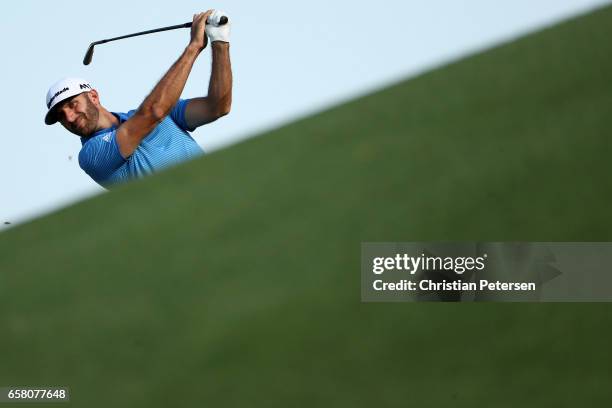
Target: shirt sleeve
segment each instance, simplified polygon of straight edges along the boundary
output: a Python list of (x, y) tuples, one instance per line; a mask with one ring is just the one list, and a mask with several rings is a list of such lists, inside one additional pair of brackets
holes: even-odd
[(120, 153), (116, 138), (116, 129), (103, 135), (97, 136), (86, 142), (79, 153), (79, 164), (82, 169), (99, 184), (104, 186), (109, 183), (114, 172), (120, 168), (126, 161)]
[(196, 128), (190, 128), (187, 124), (185, 118), (185, 114), (186, 108), (190, 100), (188, 99), (180, 99), (173, 108), (170, 115), (173, 120), (181, 129), (192, 132)]

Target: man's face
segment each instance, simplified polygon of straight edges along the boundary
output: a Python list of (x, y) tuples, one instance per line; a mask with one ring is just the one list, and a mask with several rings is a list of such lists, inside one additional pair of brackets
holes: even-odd
[(90, 98), (90, 92), (85, 92), (68, 99), (59, 104), (56, 110), (57, 119), (68, 131), (79, 136), (88, 136), (92, 134), (96, 131), (99, 117), (99, 112), (98, 108)]

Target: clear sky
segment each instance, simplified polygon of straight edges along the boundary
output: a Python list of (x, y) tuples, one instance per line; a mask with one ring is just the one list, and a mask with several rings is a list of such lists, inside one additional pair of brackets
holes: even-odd
[[(606, 4), (610, 0), (480, 0), (464, 1), (442, 0), (416, 1), (311, 0), (307, 2), (229, 0), (208, 3), (188, 0), (134, 2), (110, 0), (103, 2), (43, 1), (21, 0), (6, 7), (0, 16), (3, 86), (0, 108), (4, 128), (0, 153), (0, 230), (5, 221), (16, 223), (44, 214), (83, 198), (103, 192), (78, 166), (79, 138), (67, 132), (60, 125), (44, 126), (45, 96), (49, 85), (64, 76), (79, 76), (90, 80), (100, 93), (102, 103), (108, 110), (123, 112), (136, 108), (182, 51), (189, 39), (189, 31), (185, 29), (139, 37), (97, 46), (92, 65), (86, 67), (81, 64), (89, 42), (139, 31), (191, 21), (192, 14), (210, 8), (221, 8), (233, 18), (231, 49), (234, 77), (233, 109), (230, 115), (213, 124), (199, 128), (192, 136), (209, 152), (250, 136), (484, 48), (506, 41), (555, 22)], [(210, 72), (210, 52), (204, 52), (194, 68), (182, 97), (205, 96)]]

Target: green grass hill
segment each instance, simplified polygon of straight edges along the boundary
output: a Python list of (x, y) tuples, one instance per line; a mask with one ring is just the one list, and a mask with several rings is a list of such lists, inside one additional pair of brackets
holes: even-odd
[(612, 307), (606, 304), (453, 304), (431, 303), (369, 304), (360, 302), (360, 242), (368, 241), (467, 240), (612, 241), (611, 131), (612, 127), (612, 8), (605, 8), (420, 76), (141, 181), (135, 182), (0, 234), (0, 386), (69, 385), (74, 407), (363, 407), (396, 406), (433, 407), (514, 407), (605, 406), (610, 403)]

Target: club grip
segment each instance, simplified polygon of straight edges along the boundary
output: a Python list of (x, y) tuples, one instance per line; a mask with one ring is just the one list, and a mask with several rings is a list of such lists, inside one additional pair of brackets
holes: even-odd
[[(224, 25), (228, 23), (228, 17), (226, 16), (222, 16), (219, 23), (219, 26)], [(192, 26), (192, 22), (188, 22), (190, 23), (185, 23), (183, 27), (188, 28)], [(210, 24), (212, 23), (208, 20), (207, 23)]]

